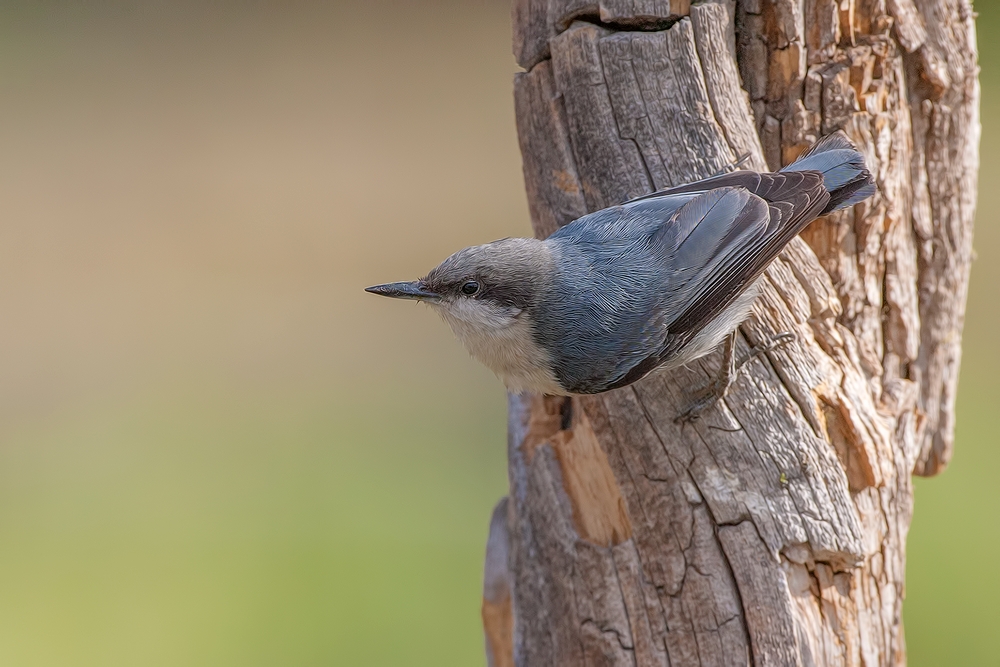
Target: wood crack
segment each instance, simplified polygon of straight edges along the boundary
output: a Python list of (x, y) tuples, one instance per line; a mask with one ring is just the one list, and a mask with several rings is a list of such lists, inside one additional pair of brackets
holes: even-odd
[(657, 32), (668, 30), (684, 17), (680, 16), (670, 17), (665, 18), (661, 17), (637, 15), (632, 17), (608, 21), (602, 20), (599, 14), (586, 12), (568, 16), (566, 20), (562, 22), (564, 26), (559, 32), (563, 31), (569, 27), (573, 21), (585, 22), (610, 31), (619, 32)]
[[(515, 54), (523, 68), (515, 83), (519, 139), (533, 227), (541, 238), (574, 219), (649, 190), (703, 177), (749, 152), (753, 168), (781, 167), (832, 128), (844, 128), (876, 174), (879, 193), (869, 202), (815, 223), (771, 266), (753, 318), (741, 327), (742, 346), (791, 329), (799, 339), (752, 364), (702, 423), (682, 428), (672, 422), (690, 396), (717, 368), (717, 354), (683, 368), (652, 374), (629, 388), (556, 405), (547, 437), (525, 446), (527, 398), (511, 398), (511, 555), (518, 665), (841, 665), (902, 663), (901, 605), (906, 530), (913, 510), (909, 470), (931, 474), (945, 464), (950, 453), (955, 383), (975, 186), (976, 84), (966, 0), (736, 0), (735, 27), (728, 2), (687, 3), (680, 0), (515, 0)], [(657, 19), (642, 30), (622, 29), (636, 13)], [(593, 486), (581, 470), (592, 467), (607, 484)], [(590, 437), (588, 464), (573, 463)]]

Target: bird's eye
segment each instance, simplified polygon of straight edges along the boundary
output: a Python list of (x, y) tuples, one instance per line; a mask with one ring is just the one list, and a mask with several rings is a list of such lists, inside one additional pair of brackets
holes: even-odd
[(472, 280), (466, 282), (461, 286), (461, 290), (463, 294), (470, 296), (474, 295), (479, 292), (480, 288), (479, 282)]

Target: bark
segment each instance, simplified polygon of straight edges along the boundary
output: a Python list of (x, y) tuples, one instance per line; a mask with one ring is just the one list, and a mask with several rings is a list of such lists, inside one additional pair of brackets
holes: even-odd
[(865, 154), (880, 189), (872, 200), (815, 222), (767, 271), (765, 290), (740, 336), (740, 352), (780, 331), (793, 331), (798, 339), (749, 364), (724, 401), (692, 425), (674, 424), (692, 392), (717, 374), (720, 354), (607, 394), (571, 399), (523, 395), (509, 397), (509, 497), (499, 505), (490, 531), (483, 610), (491, 665), (894, 665), (906, 662), (900, 613), (904, 590), (905, 540), (913, 509), (911, 474), (936, 474), (949, 460), (978, 168), (978, 88), (973, 15), (967, 0), (743, 0), (692, 4), (684, 0), (514, 0), (514, 53), (525, 71), (515, 79), (515, 102), (527, 192), (535, 233), (542, 238), (580, 215), (647, 192), (710, 175), (749, 152), (751, 169), (776, 168), (793, 160), (819, 137), (842, 127)]

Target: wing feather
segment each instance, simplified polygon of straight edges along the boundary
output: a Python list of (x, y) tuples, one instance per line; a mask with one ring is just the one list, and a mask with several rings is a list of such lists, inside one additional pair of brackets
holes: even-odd
[[(632, 383), (680, 352), (689, 341), (742, 294), (794, 236), (826, 206), (830, 196), (823, 186), (822, 175), (817, 172), (790, 172), (786, 174), (751, 174), (754, 178), (733, 179), (734, 173), (710, 179), (712, 189), (678, 209), (671, 220), (664, 225), (663, 237), (668, 238), (671, 227), (694, 229), (664, 259), (671, 267), (669, 284), (665, 285), (672, 295), (663, 304), (666, 311), (678, 315), (665, 319), (667, 332), (659, 349), (637, 363), (607, 387), (611, 389)], [(754, 192), (735, 183), (753, 186)], [(722, 179), (731, 185), (720, 186)], [(677, 191), (665, 195), (677, 197)], [(667, 243), (663, 250), (667, 252), (671, 244)]]
[(822, 176), (816, 172), (790, 172), (786, 174), (763, 174), (756, 202), (740, 213), (753, 219), (766, 218), (766, 230), (749, 244), (738, 238), (730, 242), (731, 249), (725, 258), (706, 267), (698, 279), (703, 285), (668, 326), (670, 334), (664, 351), (667, 356), (676, 351), (735, 300), (759, 275), (793, 237), (797, 234), (823, 210), (830, 198), (823, 185)]
[[(672, 357), (740, 295), (797, 233), (827, 205), (830, 197), (823, 185), (823, 176), (819, 171), (773, 173), (735, 172), (653, 194), (578, 219), (548, 237), (568, 271), (555, 277), (560, 299), (552, 302), (550, 316), (535, 324), (536, 334), (555, 354), (554, 367), (561, 384), (573, 393), (594, 393), (630, 384)], [(593, 319), (580, 320), (579, 312), (591, 312)], [(581, 269), (589, 278), (584, 282), (578, 281)], [(647, 317), (635, 318), (635, 312), (645, 313)]]

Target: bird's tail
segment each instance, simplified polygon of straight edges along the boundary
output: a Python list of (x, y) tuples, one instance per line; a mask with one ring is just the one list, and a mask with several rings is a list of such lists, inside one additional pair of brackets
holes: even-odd
[(830, 201), (820, 215), (856, 204), (874, 194), (876, 188), (872, 174), (867, 169), (863, 157), (842, 131), (838, 131), (823, 138), (794, 162), (779, 171), (820, 171), (824, 178), (824, 186), (830, 194)]

